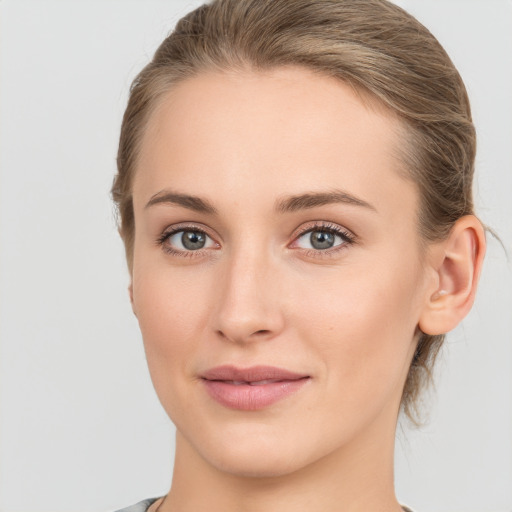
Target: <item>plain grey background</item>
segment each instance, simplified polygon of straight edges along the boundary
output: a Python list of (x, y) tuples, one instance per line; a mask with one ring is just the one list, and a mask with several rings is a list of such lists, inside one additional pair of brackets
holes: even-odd
[[(179, 17), (200, 3), (182, 0), (67, 0), (1, 0), (0, 5), (0, 508), (3, 512), (102, 512), (167, 492), (172, 470), (173, 428), (159, 404), (150, 383), (138, 328), (130, 309), (127, 292), (128, 279), (121, 242), (117, 236), (109, 192), (115, 166), (118, 133), (129, 84)], [(462, 326), (450, 334), (438, 368), (437, 391), (430, 404), (430, 421), (417, 432), (402, 424), (398, 431), (396, 480), (398, 499), (421, 512), (504, 512), (512, 510), (512, 267), (500, 245), (491, 239), (476, 306)], [(512, 2), (508, 0), (414, 0), (398, 2), (430, 28), (449, 52), (465, 80), (472, 102), (479, 138), (476, 187), (477, 213), (498, 232), (512, 258)]]

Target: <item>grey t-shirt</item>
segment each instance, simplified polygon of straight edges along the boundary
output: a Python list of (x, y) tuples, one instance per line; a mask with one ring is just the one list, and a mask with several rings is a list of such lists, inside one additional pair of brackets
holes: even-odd
[[(147, 510), (158, 498), (151, 498), (141, 501), (134, 505), (121, 509), (115, 512), (147, 512)], [(411, 509), (403, 505), (402, 504), (402, 509), (406, 512), (413, 512)]]
[(150, 498), (139, 502), (138, 503), (122, 509), (120, 509), (114, 512), (146, 512), (151, 505), (160, 498)]

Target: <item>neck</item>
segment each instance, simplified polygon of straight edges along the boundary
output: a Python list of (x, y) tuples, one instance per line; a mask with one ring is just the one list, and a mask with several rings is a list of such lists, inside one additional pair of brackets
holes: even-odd
[(393, 459), (396, 416), (387, 431), (382, 428), (383, 422), (377, 421), (350, 443), (322, 458), (289, 474), (269, 477), (247, 477), (228, 473), (219, 469), (202, 458), (184, 436), (178, 431), (176, 442), (176, 457), (171, 490), (162, 502), (158, 503), (158, 512), (195, 512), (205, 510), (212, 512), (266, 512), (273, 509), (282, 512), (309, 512), (313, 511), (332, 512), (397, 512), (401, 510), (394, 493)]

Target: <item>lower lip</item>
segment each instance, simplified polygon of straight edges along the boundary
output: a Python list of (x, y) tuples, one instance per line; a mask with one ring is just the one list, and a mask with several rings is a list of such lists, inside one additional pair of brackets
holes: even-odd
[(254, 410), (259, 410), (269, 406), (289, 396), (296, 392), (306, 384), (310, 380), (307, 376), (306, 378), (294, 380), (287, 380), (259, 385), (251, 385), (247, 384), (235, 385), (226, 381), (203, 380), (207, 390), (211, 397), (223, 406), (233, 409), (249, 411)]

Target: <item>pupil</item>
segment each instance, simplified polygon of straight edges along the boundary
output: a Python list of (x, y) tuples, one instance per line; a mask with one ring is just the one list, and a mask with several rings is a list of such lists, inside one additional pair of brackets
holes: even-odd
[(312, 246), (316, 249), (326, 249), (331, 248), (334, 244), (334, 234), (328, 232), (320, 231), (316, 231), (311, 233), (310, 240)]
[(200, 249), (204, 246), (206, 241), (204, 234), (198, 232), (194, 232), (188, 231), (183, 233), (182, 238), (182, 242), (184, 247), (190, 250), (195, 250)]

